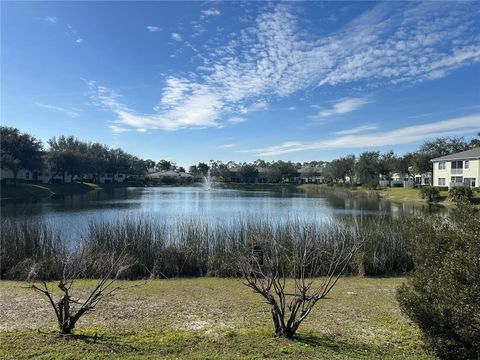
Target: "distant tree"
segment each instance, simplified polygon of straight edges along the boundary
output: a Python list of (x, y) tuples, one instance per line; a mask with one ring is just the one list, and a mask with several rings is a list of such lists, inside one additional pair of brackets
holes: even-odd
[(288, 179), (292, 177), (294, 177), (298, 175), (298, 170), (296, 164), (293, 163), (289, 161), (290, 162), (285, 162), (280, 160), (272, 164), (271, 166), (279, 171), (282, 179)]
[(433, 155), (428, 153), (422, 152), (418, 152), (414, 153), (411, 160), (413, 176), (415, 174), (423, 174), (429, 172), (431, 172), (433, 167), (432, 163), (430, 160), (435, 157), (437, 157), (437, 155)]
[[(119, 148), (115, 149), (111, 149), (108, 153), (108, 160), (106, 169), (108, 173), (112, 173), (113, 175), (117, 174), (127, 174), (131, 172), (132, 155), (125, 152), (122, 149)], [(112, 181), (115, 181), (115, 177), (113, 176)]]
[(231, 170), (228, 166), (228, 165), (223, 163), (219, 161), (215, 162), (211, 162), (211, 174), (214, 176), (224, 178), (222, 179), (228, 178), (231, 174)]
[(256, 159), (258, 160), (254, 161), (253, 165), (258, 166), (256, 167), (267, 168), (270, 164), (264, 160), (260, 159)]
[(469, 149), (470, 145), (461, 137), (440, 137), (430, 141), (425, 141), (418, 151), (421, 153), (427, 154), (433, 158), (443, 156), (458, 152), (464, 151)]
[(155, 164), (156, 165), (154, 161), (150, 159), (146, 159), (148, 160), (144, 160), (145, 164), (145, 166), (148, 168), (146, 169), (151, 169), (155, 168)]
[(364, 152), (360, 155), (356, 164), (356, 172), (361, 182), (365, 183), (372, 180), (376, 181), (378, 180), (378, 176), (381, 170), (380, 157), (380, 152), (376, 151), (372, 151), (370, 152)]
[(201, 162), (199, 164), (198, 162), (197, 168), (200, 175), (206, 176), (210, 167), (205, 163)]
[(161, 171), (166, 171), (170, 170), (172, 166), (172, 162), (165, 160), (161, 160), (156, 164), (157, 168)]
[(344, 180), (347, 175), (347, 172), (345, 168), (344, 168), (340, 159), (335, 159), (326, 165), (324, 173), (325, 177), (326, 178), (328, 182), (336, 182), (342, 180)]
[(85, 169), (86, 175), (93, 176), (93, 181), (98, 182), (99, 175), (105, 175), (108, 161), (108, 154), (109, 150), (107, 146), (99, 143), (89, 143), (87, 151), (87, 165)]
[(50, 182), (56, 175), (62, 175), (62, 182), (65, 183), (65, 178), (66, 174), (70, 174), (72, 176), (83, 174), (88, 166), (87, 165), (87, 145), (73, 136), (69, 136), (67, 137), (62, 135), (57, 138), (55, 137), (48, 140), (49, 149), (47, 155), (48, 162), (53, 172)]
[(280, 182), (282, 179), (282, 175), (281, 171), (277, 167), (271, 166), (269, 166), (266, 171), (265, 174), (266, 178), (271, 182), (276, 183)]
[(42, 162), (43, 147), (42, 142), (31, 135), (27, 133), (22, 133), (17, 129), (12, 127), (0, 126), (0, 133), (1, 155), (1, 166), (7, 168), (12, 172), (14, 179), (14, 185), (17, 186), (17, 178), (19, 170), (23, 168), (24, 169), (33, 170), (41, 168)]
[(386, 176), (389, 182), (397, 166), (398, 160), (398, 158), (393, 151), (394, 150), (392, 150), (385, 153), (381, 154), (379, 161), (379, 170), (381, 174)]
[(191, 165), (189, 168), (189, 173), (194, 176), (197, 176), (199, 173), (198, 167), (195, 165)]
[(470, 148), (480, 147), (480, 132), (478, 132), (476, 138), (472, 138), (469, 145)]
[(341, 158), (342, 165), (345, 170), (345, 174), (349, 179), (351, 184), (353, 182), (355, 175), (355, 171), (356, 159), (355, 155), (348, 155), (345, 157)]
[(179, 168), (178, 166), (178, 171), (181, 172), (186, 172), (184, 167), (180, 166)]
[(242, 181), (247, 182), (254, 182), (256, 177), (258, 176), (258, 171), (256, 167), (254, 165), (250, 164), (244, 164), (238, 169), (238, 174)]

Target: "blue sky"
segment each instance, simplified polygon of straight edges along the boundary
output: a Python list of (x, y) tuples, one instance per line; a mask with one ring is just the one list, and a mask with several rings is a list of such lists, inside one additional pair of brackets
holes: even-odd
[(394, 150), (401, 153), (414, 149), (426, 139), (446, 135), (474, 136), (480, 129), (480, 5), (476, 2), (404, 2), (400, 3), (346, 2), (2, 2), (1, 23), (1, 123), (32, 133), (43, 140), (63, 134), (120, 147), (142, 158), (169, 159), (185, 165), (212, 159), (246, 161), (258, 159), (306, 161), (325, 160), (366, 150)]

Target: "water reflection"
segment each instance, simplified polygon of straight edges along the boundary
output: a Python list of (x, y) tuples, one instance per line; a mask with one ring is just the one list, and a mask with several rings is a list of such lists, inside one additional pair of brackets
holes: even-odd
[(312, 221), (319, 221), (326, 218), (349, 216), (371, 216), (386, 215), (394, 217), (442, 210), (438, 208), (390, 202), (375, 196), (328, 190), (314, 193), (302, 192), (294, 188), (286, 187), (276, 187), (271, 189), (251, 190), (215, 189), (207, 192), (203, 187), (159, 187), (157, 188), (116, 188), (107, 190), (90, 192), (85, 194), (54, 197), (49, 199), (29, 202), (2, 202), (1, 211), (2, 217), (19, 218), (38, 218), (51, 224), (65, 232), (79, 236), (83, 234), (89, 221), (115, 219), (125, 216), (149, 217), (166, 221), (173, 221), (183, 218), (193, 217), (210, 221), (221, 221), (243, 217), (257, 219), (276, 219), (297, 218)]

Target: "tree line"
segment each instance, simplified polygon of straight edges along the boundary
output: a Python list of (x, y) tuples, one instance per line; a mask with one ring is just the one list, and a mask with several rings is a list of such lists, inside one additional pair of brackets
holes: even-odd
[[(203, 162), (190, 166), (188, 172), (194, 176), (206, 176), (209, 171), (218, 178), (225, 179), (235, 176), (242, 182), (255, 182), (261, 169), (263, 176), (270, 182), (279, 182), (298, 176), (300, 168), (304, 176), (322, 175), (325, 182), (352, 182), (354, 177), (362, 183), (378, 180), (379, 173), (389, 178), (395, 173), (407, 174), (411, 177), (415, 175), (431, 172), (432, 166), (431, 159), (480, 146), (480, 132), (477, 138), (468, 141), (460, 137), (444, 137), (424, 142), (417, 151), (398, 156), (393, 152), (366, 151), (357, 156), (350, 155), (329, 161), (292, 162), (283, 160), (269, 162), (259, 159), (250, 163), (226, 162), (210, 160), (208, 164)], [(123, 174), (145, 176), (149, 170), (185, 172), (183, 167), (178, 167), (174, 162), (166, 160), (155, 161), (150, 159), (141, 159), (118, 148), (111, 148), (101, 143), (82, 141), (73, 136), (61, 136), (48, 139), (46, 148), (42, 141), (27, 133), (21, 133), (18, 128), (0, 126), (1, 146), (1, 159), (2, 167), (11, 170), (16, 185), (19, 170), (24, 169), (32, 171), (46, 169), (50, 171), (50, 182), (59, 175), (64, 183), (67, 174), (81, 181), (87, 179), (97, 183), (100, 176), (107, 174)]]

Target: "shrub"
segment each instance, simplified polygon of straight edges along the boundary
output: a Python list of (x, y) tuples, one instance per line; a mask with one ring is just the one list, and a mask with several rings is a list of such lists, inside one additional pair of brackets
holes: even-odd
[(374, 179), (369, 181), (364, 184), (363, 185), (364, 188), (371, 190), (376, 190), (378, 188), (379, 184), (378, 180)]
[(449, 197), (455, 202), (469, 202), (473, 196), (473, 192), (471, 188), (466, 186), (453, 186), (449, 191)]
[(415, 270), (410, 280), (399, 288), (397, 296), (401, 308), (420, 328), (426, 344), (433, 349), (441, 359), (480, 359), (480, 353), (480, 227), (480, 215), (466, 204), (453, 213), (451, 218), (426, 218), (415, 220), (412, 227), (416, 235), (412, 239), (411, 249)]
[(436, 202), (440, 199), (440, 194), (438, 188), (430, 186), (422, 186), (420, 190), (420, 194), (422, 199), (426, 199), (430, 202)]

